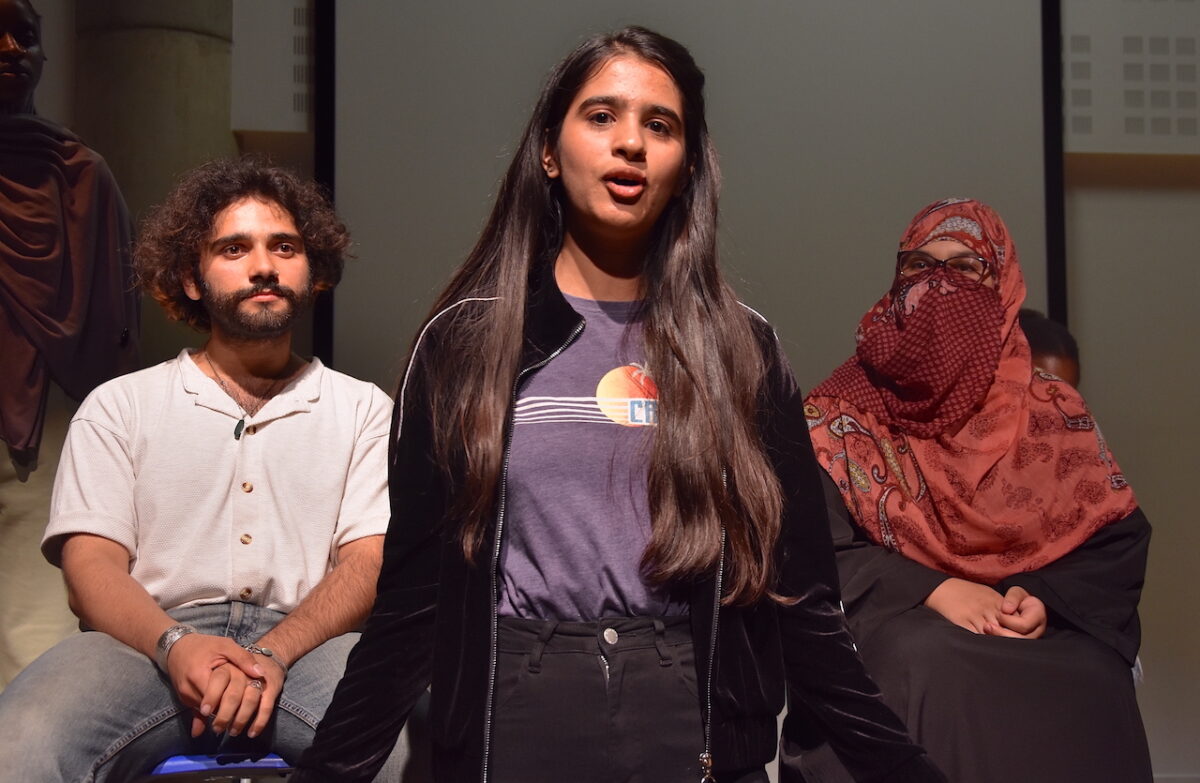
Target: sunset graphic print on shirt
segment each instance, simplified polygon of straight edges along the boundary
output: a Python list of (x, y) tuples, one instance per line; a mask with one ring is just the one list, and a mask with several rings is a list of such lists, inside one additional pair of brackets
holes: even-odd
[(514, 416), (514, 424), (576, 423), (616, 424), (631, 427), (655, 426), (657, 422), (658, 389), (643, 364), (634, 363), (615, 368), (604, 374), (596, 386), (595, 395), (590, 397), (564, 397), (536, 396), (522, 397), (517, 403)]

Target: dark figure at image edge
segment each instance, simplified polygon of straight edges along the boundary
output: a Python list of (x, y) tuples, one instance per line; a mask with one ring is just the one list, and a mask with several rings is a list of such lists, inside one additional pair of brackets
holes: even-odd
[(59, 452), (75, 407), (97, 384), (136, 368), (140, 305), (132, 283), (130, 219), (115, 180), (104, 160), (69, 130), (37, 114), (33, 101), (46, 61), (39, 14), (26, 0), (0, 0), (0, 441), (5, 445), (0, 451), (0, 690), (43, 651), (76, 630), (59, 573), (44, 562), (37, 548), (45, 526)]
[(0, 357), (4, 357), (0, 381), (0, 434), (21, 477), (36, 468), (50, 382), (58, 385), (74, 400), (81, 400), (99, 383), (137, 367), (138, 298), (132, 283), (130, 220), (123, 200), (106, 162), (69, 130), (37, 115), (32, 100), (46, 60), (41, 44), (40, 18), (27, 0), (0, 0), (0, 265)]

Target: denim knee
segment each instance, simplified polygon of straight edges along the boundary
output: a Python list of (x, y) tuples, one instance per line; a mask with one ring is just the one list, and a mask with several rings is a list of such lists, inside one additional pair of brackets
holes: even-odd
[(45, 780), (89, 780), (95, 769), (139, 736), (177, 717), (181, 710), (173, 698), (171, 688), (146, 657), (102, 632), (85, 632), (62, 641), (34, 661), (0, 695), (0, 768), (16, 779)]

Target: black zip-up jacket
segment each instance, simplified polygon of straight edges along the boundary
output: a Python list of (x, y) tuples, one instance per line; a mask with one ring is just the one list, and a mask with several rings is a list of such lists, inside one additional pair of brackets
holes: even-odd
[[(435, 777), (441, 783), (488, 783), (488, 749), (494, 681), (496, 561), (503, 532), (503, 488), (496, 502), (496, 520), (485, 553), (474, 567), (468, 565), (457, 542), (444, 472), (434, 463), (424, 366), (431, 356), (445, 359), (437, 322), (457, 308), (490, 307), (489, 300), (466, 300), (442, 312), (422, 332), (395, 405), (389, 475), (392, 514), (375, 605), (311, 747), (302, 758), (292, 783), (370, 781), (385, 761), (413, 705), (430, 684)], [(785, 734), (805, 748), (827, 739), (858, 781), (902, 783), (944, 780), (882, 700), (859, 659), (840, 608), (837, 575), (819, 476), (803, 413), (803, 400), (770, 327), (764, 321), (758, 329), (768, 368), (760, 393), (760, 429), (784, 493), (785, 508), (778, 550), (779, 593), (797, 599), (793, 606), (764, 601), (751, 607), (716, 606), (718, 574), (691, 587), (690, 614), (703, 713), (708, 728), (715, 773), (769, 763), (778, 742), (776, 716), (784, 706), (785, 684), (791, 703)], [(569, 306), (547, 273), (530, 292), (519, 384), (565, 349), (584, 328), (584, 320)]]

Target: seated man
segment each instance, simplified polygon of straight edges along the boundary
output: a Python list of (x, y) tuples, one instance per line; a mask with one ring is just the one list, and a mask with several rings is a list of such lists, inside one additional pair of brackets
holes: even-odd
[[(42, 553), (63, 570), (72, 609), (87, 630), (56, 645), (27, 668), (0, 696), (0, 766), (6, 779), (39, 781), (126, 780), (171, 754), (274, 750), (290, 762), (310, 743), (373, 600), (388, 516), (386, 455), (391, 402), (382, 390), (292, 354), (294, 321), (318, 291), (334, 287), (341, 275), (349, 234), (315, 186), (252, 160), (212, 162), (189, 173), (148, 220), (134, 252), (139, 282), (173, 317), (212, 334), (202, 349), (103, 384), (86, 399), (71, 422), (56, 482)], [(395, 780), (399, 773), (385, 769), (380, 779)]]

